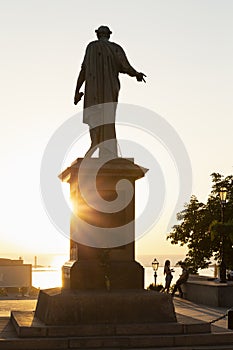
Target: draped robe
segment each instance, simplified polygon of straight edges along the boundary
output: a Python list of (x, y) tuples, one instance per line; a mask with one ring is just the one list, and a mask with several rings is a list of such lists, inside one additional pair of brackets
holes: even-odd
[[(125, 73), (131, 76), (135, 76), (137, 72), (129, 63), (124, 51), (118, 44), (105, 40), (100, 39), (90, 43), (87, 47), (82, 65), (82, 71), (84, 72), (85, 80), (84, 107), (83, 122), (89, 124), (90, 130), (96, 128), (97, 140), (95, 143), (100, 143), (110, 139), (115, 139), (114, 150), (110, 150), (114, 153), (117, 153), (116, 148), (115, 119), (116, 109), (120, 87), (119, 73)], [(103, 104), (114, 102), (112, 104), (104, 105)], [(92, 133), (92, 143), (94, 137)], [(92, 144), (91, 148), (96, 145)]]

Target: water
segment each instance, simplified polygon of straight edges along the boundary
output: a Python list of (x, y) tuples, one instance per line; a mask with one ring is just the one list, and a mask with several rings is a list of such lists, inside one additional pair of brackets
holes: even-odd
[(33, 269), (32, 274), (32, 285), (37, 288), (44, 289), (56, 287), (60, 287), (62, 284), (62, 280), (61, 269), (59, 268), (46, 268), (42, 269)]
[[(34, 287), (43, 289), (56, 287), (60, 287), (62, 284), (61, 272), (61, 268), (62, 264), (58, 266), (51, 267), (45, 268), (39, 268), (33, 269), (32, 276), (32, 284)], [(138, 259), (136, 260), (141, 263), (144, 267), (144, 278), (145, 282), (143, 287), (146, 288), (152, 283), (154, 283), (154, 272), (151, 266), (151, 261), (153, 261), (154, 257), (147, 255), (136, 258)], [(180, 256), (170, 256), (171, 265), (174, 270), (173, 275), (173, 279), (171, 284), (175, 283), (181, 273), (181, 268), (174, 266), (177, 261), (184, 259), (184, 257)], [(157, 284), (165, 284), (165, 278), (163, 272), (163, 264), (167, 257), (161, 256), (159, 260), (157, 255), (157, 259), (161, 262), (157, 272)], [(201, 271), (201, 275), (213, 277), (214, 275), (214, 267), (209, 268)], [(65, 263), (67, 257), (63, 260)]]
[[(62, 285), (61, 270), (60, 268), (45, 268), (43, 269), (33, 269), (32, 276), (32, 286), (39, 288), (44, 289), (56, 287), (60, 287)], [(145, 282), (143, 287), (146, 288), (152, 283), (154, 283), (154, 272), (152, 267), (146, 266), (144, 269), (144, 278)], [(163, 272), (163, 266), (159, 266), (157, 273), (157, 284), (165, 284), (165, 278)], [(173, 275), (173, 279), (171, 284), (175, 283), (181, 273), (181, 267), (173, 267), (174, 270)], [(213, 277), (214, 273), (213, 267), (205, 270), (202, 270), (201, 275), (205, 275), (208, 276)]]
[[(49, 268), (45, 269), (33, 269), (32, 276), (32, 285), (37, 288), (45, 289), (49, 288), (58, 287), (62, 286), (61, 269), (54, 269)], [(145, 267), (145, 281), (144, 288), (148, 287), (151, 283), (154, 283), (154, 273), (153, 269), (149, 267)], [(165, 276), (164, 278), (163, 271), (163, 267), (159, 267), (158, 271), (157, 272), (157, 284), (164, 284)], [(181, 268), (175, 268), (175, 272), (173, 274), (173, 281), (175, 281), (179, 276), (180, 271), (181, 273)]]

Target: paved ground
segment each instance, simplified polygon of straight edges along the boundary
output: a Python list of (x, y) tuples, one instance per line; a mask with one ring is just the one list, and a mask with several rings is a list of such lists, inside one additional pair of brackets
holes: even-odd
[(0, 318), (3, 317), (8, 317), (10, 316), (10, 312), (16, 310), (28, 311), (29, 310), (35, 310), (37, 300), (32, 300), (25, 298), (24, 299), (12, 300), (10, 299), (0, 300)]
[[(174, 298), (175, 311), (179, 314), (192, 317), (203, 321), (210, 322), (227, 313), (227, 308), (214, 307), (210, 307), (196, 304), (184, 299), (176, 298)], [(7, 297), (0, 297), (0, 317), (9, 317), (11, 311), (16, 310), (27, 311), (35, 309), (37, 301), (37, 299), (26, 297), (22, 297), (15, 295), (11, 295)], [(226, 318), (221, 320), (213, 323), (221, 327), (227, 328), (227, 322)]]
[[(11, 310), (17, 310), (24, 311), (35, 310), (35, 308), (37, 301), (36, 299), (30, 299), (26, 297), (22, 298), (15, 296), (4, 298), (0, 298), (0, 339), (4, 339), (8, 338), (16, 337), (16, 334), (12, 326), (9, 322), (9, 318)], [(186, 300), (178, 298), (174, 298), (174, 302), (176, 313), (186, 316), (189, 316), (196, 319), (208, 322), (210, 322), (226, 314), (228, 308), (207, 307), (209, 306), (198, 305)], [(233, 332), (227, 329), (227, 319), (225, 318), (213, 323), (212, 330), (214, 332), (227, 332), (225, 331)]]
[[(226, 314), (228, 309), (227, 308), (219, 307), (211, 307), (203, 305), (199, 305), (184, 299), (176, 298), (174, 298), (174, 302), (175, 308), (176, 313), (194, 318), (200, 320), (207, 322), (211, 322), (222, 316)], [(212, 324), (212, 331), (215, 332), (219, 332), (223, 331), (225, 332), (228, 328), (228, 326), (227, 317), (224, 318), (213, 323)]]

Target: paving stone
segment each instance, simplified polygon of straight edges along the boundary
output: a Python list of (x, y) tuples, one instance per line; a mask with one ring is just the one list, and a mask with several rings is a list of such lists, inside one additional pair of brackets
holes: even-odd
[(192, 346), (199, 345), (197, 346), (204, 345), (211, 345), (222, 344), (220, 345), (227, 344), (232, 344), (232, 348), (233, 346), (233, 334), (227, 333), (224, 333), (220, 334), (200, 334), (192, 335), (194, 334), (188, 335), (183, 335), (175, 337), (174, 338), (174, 346)]
[(60, 349), (65, 350), (63, 349), (68, 349), (68, 340), (64, 339), (46, 339), (40, 338), (36, 339), (30, 338), (32, 339), (26, 339), (12, 338), (10, 339), (0, 339), (0, 349), (7, 350), (41, 350), (39, 349), (47, 350)]
[(178, 334), (183, 332), (183, 326), (182, 324), (174, 323), (165, 323), (155, 324), (148, 323), (144, 324), (116, 325), (116, 334), (120, 335), (135, 334), (140, 335), (147, 334), (151, 335), (154, 334)]
[(146, 348), (151, 347), (165, 347), (163, 346), (172, 347), (174, 344), (174, 336), (172, 335), (164, 335), (158, 336), (160, 335), (156, 336), (149, 336), (145, 338), (143, 336), (139, 337), (137, 336), (130, 339), (130, 343), (131, 347), (137, 347), (137, 346)]

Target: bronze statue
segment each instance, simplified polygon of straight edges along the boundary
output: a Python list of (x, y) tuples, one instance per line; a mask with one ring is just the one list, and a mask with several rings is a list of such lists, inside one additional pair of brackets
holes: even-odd
[[(84, 109), (83, 122), (89, 125), (91, 141), (91, 146), (86, 155), (90, 157), (99, 146), (100, 157), (110, 152), (117, 157), (117, 147), (115, 127), (115, 115), (120, 87), (120, 82), (118, 76), (120, 72), (136, 78), (139, 82), (144, 81), (145, 74), (137, 72), (130, 64), (123, 49), (116, 43), (109, 41), (111, 30), (106, 26), (100, 26), (96, 31), (98, 40), (92, 42), (87, 46), (85, 55), (78, 78), (74, 101), (75, 105), (81, 100), (83, 93), (79, 91), (85, 80), (84, 105)], [(106, 105), (103, 104), (110, 103)]]

